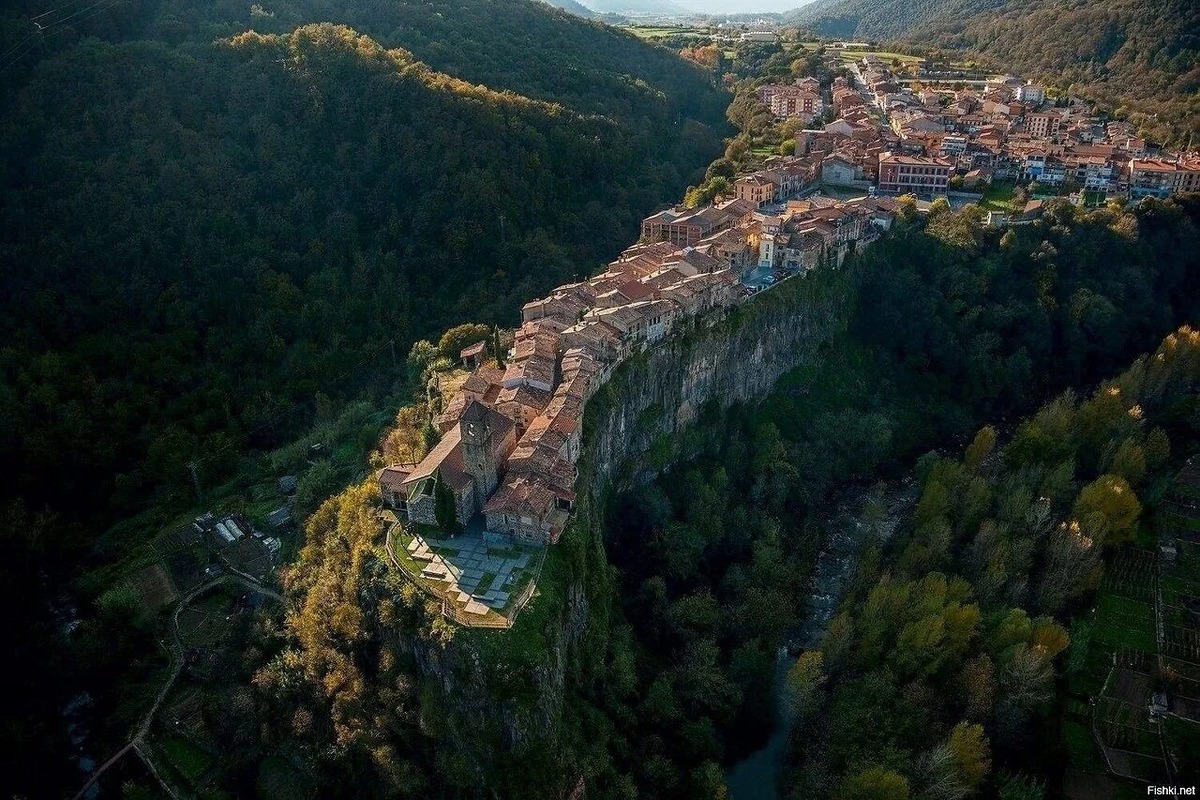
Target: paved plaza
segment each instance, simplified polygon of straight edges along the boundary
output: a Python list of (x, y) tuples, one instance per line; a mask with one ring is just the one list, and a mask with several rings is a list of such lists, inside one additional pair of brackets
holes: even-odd
[(416, 534), (406, 548), (412, 559), (425, 564), (420, 575), (427, 579), (449, 583), (448, 596), (463, 604), (466, 613), (484, 615), (490, 610), (500, 611), (505, 608), (526, 577), (537, 565), (538, 554), (536, 550), (514, 544), (509, 538), (483, 532), (468, 532), (456, 537), (443, 539)]

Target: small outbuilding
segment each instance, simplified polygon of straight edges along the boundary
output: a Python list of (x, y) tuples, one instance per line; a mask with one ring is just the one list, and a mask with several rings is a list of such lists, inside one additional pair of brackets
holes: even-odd
[(464, 368), (472, 371), (478, 368), (486, 359), (486, 347), (485, 343), (481, 341), (466, 348), (461, 351), (460, 356)]

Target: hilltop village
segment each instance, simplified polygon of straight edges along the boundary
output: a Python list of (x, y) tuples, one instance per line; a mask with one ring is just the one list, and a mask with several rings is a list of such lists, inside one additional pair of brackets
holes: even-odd
[(957, 74), (918, 73), (916, 77), (896, 76), (880, 57), (869, 55), (849, 66), (850, 78), (837, 76), (826, 95), (818, 81), (810, 76), (790, 83), (761, 86), (758, 97), (777, 119), (796, 119), (806, 126), (831, 111), (833, 120), (822, 126), (797, 132), (795, 156), (738, 180), (738, 196), (756, 199), (787, 192), (786, 180), (798, 171), (829, 186), (843, 186), (894, 194), (940, 195), (955, 189), (971, 190), (995, 181), (1035, 182), (1050, 190), (1075, 189), (1074, 201), (1082, 204), (1084, 192), (1120, 199), (1161, 198), (1200, 189), (1200, 154), (1170, 153), (1138, 136), (1129, 122), (1101, 120), (1081, 98), (1051, 99), (1045, 87), (1009, 75), (975, 79)]
[[(770, 212), (745, 199), (728, 199), (704, 208), (667, 210), (643, 220), (643, 237), (592, 279), (558, 287), (545, 297), (525, 303), (511, 349), (496, 360), (481, 341), (460, 353), (465, 367), (473, 370), (460, 391), (448, 400), (435, 422), (441, 438), (419, 463), (390, 465), (377, 473), (382, 500), (411, 522), (438, 525), (438, 493), (452, 497), (456, 522), (465, 527), (481, 512), (487, 531), (532, 544), (554, 544), (562, 534), (575, 502), (576, 463), (580, 454), (582, 421), (586, 404), (623, 360), (660, 340), (684, 322), (729, 307), (777, 282), (824, 266), (837, 267), (855, 247), (873, 242), (891, 223), (900, 206), (897, 200), (865, 197), (845, 203), (822, 197), (788, 200)], [(799, 193), (807, 184), (798, 182), (791, 190)]]

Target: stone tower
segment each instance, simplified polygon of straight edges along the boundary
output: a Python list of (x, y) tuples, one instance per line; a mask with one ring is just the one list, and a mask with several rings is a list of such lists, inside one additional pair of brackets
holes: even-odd
[(474, 400), (466, 409), (460, 421), (461, 443), (465, 471), (473, 480), (477, 500), (480, 505), (494, 492), (498, 484), (498, 466), (496, 458), (497, 443), (495, 439), (497, 434), (489, 408)]

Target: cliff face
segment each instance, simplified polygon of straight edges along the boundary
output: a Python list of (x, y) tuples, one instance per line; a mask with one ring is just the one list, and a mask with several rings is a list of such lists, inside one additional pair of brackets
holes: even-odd
[(701, 318), (689, 329), (675, 334), (622, 365), (612, 379), (590, 403), (584, 434), (590, 444), (585, 459), (590, 457), (593, 494), (607, 485), (618, 491), (649, 480), (672, 461), (687, 455), (683, 432), (697, 422), (702, 410), (723, 411), (737, 404), (753, 404), (766, 396), (784, 373), (817, 357), (820, 347), (844, 328), (850, 280), (846, 272), (825, 272), (805, 278), (793, 278), (731, 310), (722, 317)]
[(580, 720), (602, 707), (593, 695), (604, 682), (611, 612), (617, 607), (614, 580), (605, 552), (604, 501), (609, 494), (649, 480), (676, 459), (686, 458), (701, 426), (736, 404), (752, 404), (766, 396), (782, 374), (819, 356), (820, 347), (845, 328), (852, 280), (844, 271), (794, 278), (718, 317), (705, 318), (624, 363), (587, 406), (575, 518), (558, 544), (550, 548), (535, 598), (510, 631), (461, 630), (445, 645), (415, 634), (401, 636), (402, 648), (412, 656), (423, 682), (421, 723), (433, 738), (445, 771), (468, 795), (482, 783), (498, 796), (564, 797), (588, 777), (597, 763)]

